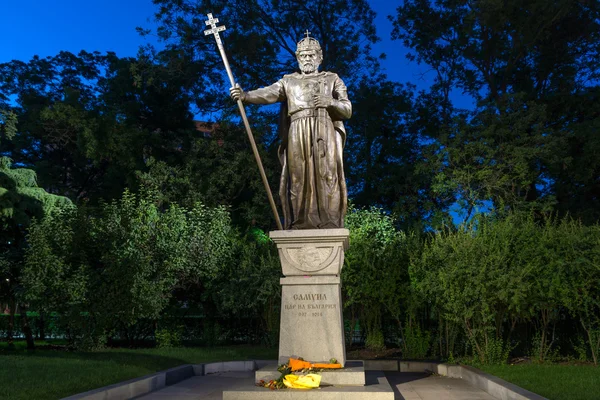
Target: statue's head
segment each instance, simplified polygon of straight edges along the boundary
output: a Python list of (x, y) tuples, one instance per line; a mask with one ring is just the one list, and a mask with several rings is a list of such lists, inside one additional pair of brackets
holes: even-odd
[(307, 37), (297, 43), (296, 57), (301, 71), (306, 74), (316, 72), (323, 59), (322, 51), (319, 43), (316, 39), (309, 37), (307, 31)]

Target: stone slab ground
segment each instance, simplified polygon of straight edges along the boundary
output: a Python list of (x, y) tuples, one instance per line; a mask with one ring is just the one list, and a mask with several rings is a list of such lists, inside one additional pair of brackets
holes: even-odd
[(401, 399), (406, 400), (499, 400), (480, 389), (476, 388), (464, 380), (457, 378), (452, 378), (436, 375), (432, 375), (420, 372), (401, 372), (387, 371), (385, 375), (393, 389), (395, 394), (395, 400)]
[(333, 386), (308, 391), (288, 390), (271, 391), (254, 386), (255, 372), (273, 363), (267, 360), (255, 360), (186, 365), (68, 397), (63, 400), (124, 400), (129, 399), (220, 400), (239, 399), (250, 400), (254, 399), (349, 400), (459, 400), (547, 400), (542, 397), (501, 379), (468, 366), (435, 363), (392, 360), (368, 360), (364, 362), (366, 386), (345, 387), (341, 388)]
[[(498, 400), (482, 390), (478, 389), (461, 379), (430, 375), (425, 373), (405, 373), (390, 371), (383, 373), (372, 371), (367, 379), (386, 377), (393, 391), (395, 400)], [(201, 376), (195, 376), (176, 384), (135, 399), (148, 400), (220, 400), (224, 399), (222, 392), (226, 389), (229, 393), (239, 390), (246, 390), (254, 385), (254, 373), (248, 371), (244, 372), (227, 372)], [(316, 395), (318, 399), (326, 400), (336, 398), (342, 399), (361, 398), (371, 400), (377, 400), (379, 395), (375, 392), (351, 392), (359, 388), (351, 388), (346, 392), (341, 392), (337, 395), (332, 392), (335, 388), (325, 388), (308, 392), (294, 392), (296, 398), (303, 395), (307, 398), (309, 394)], [(287, 399), (284, 393), (264, 390), (257, 387), (253, 396), (245, 397), (249, 400), (274, 398)]]

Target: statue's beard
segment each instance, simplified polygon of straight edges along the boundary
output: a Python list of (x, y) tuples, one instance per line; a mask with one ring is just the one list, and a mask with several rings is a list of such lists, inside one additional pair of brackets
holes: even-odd
[(311, 62), (306, 62), (304, 63), (300, 63), (300, 69), (303, 73), (308, 74), (315, 72), (318, 68), (318, 64)]

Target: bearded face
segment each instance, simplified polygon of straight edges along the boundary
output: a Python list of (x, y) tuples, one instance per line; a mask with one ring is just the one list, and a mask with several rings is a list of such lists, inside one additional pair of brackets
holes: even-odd
[(314, 50), (305, 50), (307, 51), (302, 51), (297, 55), (297, 59), (299, 64), (300, 70), (305, 74), (309, 74), (317, 71), (321, 61), (319, 54)]

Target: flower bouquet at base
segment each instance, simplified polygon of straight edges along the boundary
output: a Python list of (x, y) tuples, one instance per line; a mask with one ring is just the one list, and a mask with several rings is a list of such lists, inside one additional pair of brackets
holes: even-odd
[[(310, 389), (320, 387), (321, 375), (314, 373), (326, 369), (338, 369), (342, 368), (341, 364), (338, 364), (336, 359), (331, 359), (329, 363), (313, 363), (307, 362), (300, 358), (290, 358), (287, 364), (280, 365), (277, 370), (282, 374), (278, 379), (268, 381), (260, 380), (256, 385), (261, 387), (265, 387), (273, 390), (289, 388), (296, 389)], [(298, 371), (304, 372), (300, 376), (292, 373)]]
[(290, 358), (287, 364), (292, 372), (302, 370), (325, 369), (338, 369), (342, 368), (341, 364), (337, 363), (337, 359), (331, 359), (329, 363), (312, 363), (302, 360), (304, 359), (298, 358), (299, 359)]
[(318, 388), (320, 384), (321, 380), (321, 376), (317, 374), (296, 375), (292, 374), (289, 374), (284, 377), (283, 382), (286, 387), (296, 389), (307, 389)]

